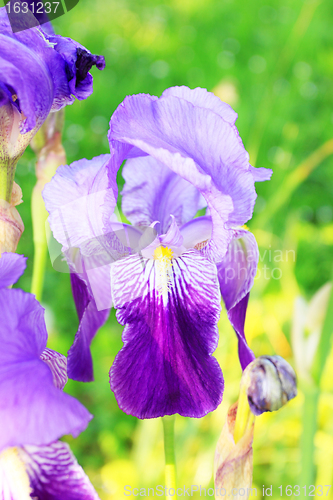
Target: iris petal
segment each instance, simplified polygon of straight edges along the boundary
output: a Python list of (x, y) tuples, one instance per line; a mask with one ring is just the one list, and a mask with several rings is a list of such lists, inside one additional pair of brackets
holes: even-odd
[(20, 290), (10, 290), (2, 289), (0, 293), (0, 311), (2, 320), (0, 326), (0, 341), (1, 345), (0, 356), (0, 450), (7, 447), (28, 444), (41, 444), (52, 441), (65, 434), (71, 433), (76, 436), (85, 428), (92, 417), (80, 403), (54, 386), (51, 369), (39, 358), (46, 346), (47, 334), (43, 317), (43, 309), (31, 294), (27, 294)]
[(112, 267), (112, 283), (113, 297), (119, 322), (126, 325), (123, 334), (124, 346), (118, 354), (110, 372), (110, 383), (120, 407), (126, 412), (141, 418), (151, 418), (176, 413), (191, 417), (200, 417), (215, 409), (222, 400), (223, 386), (223, 378), (221, 370), (216, 360), (211, 354), (217, 348), (218, 336), (217, 324), (220, 312), (220, 297), (216, 274), (216, 267), (193, 249), (170, 261), (168, 289), (163, 288), (163, 272), (168, 270), (159, 269), (156, 261), (135, 255), (117, 262)]
[(25, 446), (19, 449), (19, 454), (27, 470), (32, 490), (31, 496), (40, 500), (98, 500), (99, 498), (83, 470), (77, 462), (68, 445), (63, 442), (57, 441), (48, 445), (40, 446)]
[(11, 253), (3, 253), (0, 258), (0, 288), (8, 287), (14, 284), (20, 277), (23, 273), (26, 267), (26, 258), (22, 255)]
[(170, 217), (171, 213), (179, 226), (191, 220), (196, 214), (198, 210), (206, 206), (205, 201), (195, 187), (153, 157), (146, 156), (127, 160), (122, 173), (126, 181), (122, 194), (122, 208), (125, 215), (131, 223), (140, 227), (146, 227), (156, 220), (160, 221), (160, 230), (161, 234), (166, 233), (171, 222)]

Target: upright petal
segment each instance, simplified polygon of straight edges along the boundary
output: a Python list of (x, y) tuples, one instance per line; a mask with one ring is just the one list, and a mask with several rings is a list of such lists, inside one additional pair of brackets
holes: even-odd
[(181, 98), (191, 103), (196, 106), (211, 110), (221, 116), (224, 120), (233, 125), (237, 119), (238, 115), (228, 104), (220, 100), (217, 96), (203, 88), (190, 89), (185, 86), (181, 86), (177, 87), (172, 87), (167, 89), (163, 92), (162, 97), (166, 97), (173, 96)]
[(184, 416), (201, 417), (216, 408), (222, 400), (223, 386), (222, 373), (216, 359), (210, 356), (217, 346), (218, 338), (217, 322), (220, 314), (220, 299), (215, 266), (193, 249), (170, 261), (163, 269), (163, 263), (152, 259), (148, 260), (135, 255), (117, 262), (112, 267), (112, 285), (113, 297), (119, 322), (126, 325), (123, 334), (124, 346), (118, 354), (110, 372), (110, 383), (121, 409), (139, 418), (151, 418), (178, 413)]
[(147, 95), (130, 96), (119, 106), (111, 119), (109, 136), (111, 147), (118, 141), (135, 146), (164, 164), (173, 171), (192, 184), (206, 199), (213, 223), (212, 238), (204, 251), (216, 262), (224, 257), (232, 236), (231, 226), (242, 225), (251, 218), (256, 197), (253, 176), (251, 172), (247, 154), (240, 140), (235, 127), (223, 119), (220, 115), (209, 109), (197, 106), (179, 97), (170, 96), (153, 99)]
[(63, 442), (58, 441), (47, 445), (41, 446), (34, 446), (30, 445), (22, 447), (17, 451), (27, 470), (32, 491), (31, 496), (40, 500), (98, 500), (99, 498), (85, 473), (78, 463), (67, 444)]
[(0, 326), (0, 341), (1, 345), (0, 358), (0, 450), (13, 446), (20, 446), (26, 444), (42, 444), (50, 442), (65, 434), (72, 433), (75, 437), (85, 428), (92, 417), (84, 407), (76, 400), (55, 387), (51, 370), (40, 358), (46, 344), (47, 335), (43, 315), (43, 309), (31, 294), (27, 294), (20, 290), (8, 290), (2, 289), (0, 293), (0, 314), (2, 320)]
[(161, 234), (166, 233), (171, 222), (170, 215), (174, 216), (176, 221), (179, 226), (187, 222), (194, 217), (199, 209), (203, 208), (206, 204), (200, 193), (194, 186), (171, 170), (165, 165), (154, 158), (146, 156), (127, 160), (122, 172), (124, 178), (126, 182), (122, 194), (122, 208), (125, 215), (131, 223), (141, 227), (148, 227), (153, 221), (159, 221), (161, 226), (160, 229)]
[(20, 277), (23, 273), (26, 267), (26, 257), (13, 253), (3, 253), (0, 258), (0, 288), (8, 287), (14, 284)]

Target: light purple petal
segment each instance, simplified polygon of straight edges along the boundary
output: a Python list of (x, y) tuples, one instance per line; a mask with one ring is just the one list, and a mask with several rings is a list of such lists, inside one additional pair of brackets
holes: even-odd
[(27, 258), (22, 255), (20, 255), (13, 253), (3, 253), (0, 258), (0, 288), (8, 287), (14, 284), (20, 277), (23, 274), (26, 267), (26, 262)]
[[(87, 283), (76, 274), (71, 274), (71, 281), (73, 294), (79, 318), (79, 327), (73, 344), (68, 353), (68, 376), (73, 379), (85, 382), (93, 381), (93, 364), (90, 349), (90, 345), (99, 328), (104, 324), (108, 317), (109, 313), (109, 309), (97, 311), (96, 303), (88, 288)], [(105, 284), (101, 281), (101, 288), (105, 290)], [(110, 276), (110, 268), (108, 273)]]
[(40, 500), (98, 500), (99, 498), (83, 469), (77, 462), (67, 443), (57, 441), (48, 445), (42, 446), (24, 446), (18, 450), (20, 457), (26, 466), (29, 477), (32, 490), (31, 497)]
[(228, 311), (233, 307), (251, 290), (257, 270), (257, 266), (259, 257), (259, 253), (257, 243), (252, 233), (243, 229), (239, 229), (234, 231), (234, 236), (229, 245), (227, 253), (222, 261), (217, 264), (220, 287), (222, 296)]
[(162, 97), (166, 97), (173, 96), (181, 98), (191, 103), (196, 106), (204, 108), (213, 111), (223, 118), (223, 119), (231, 124), (234, 124), (238, 116), (236, 112), (226, 103), (220, 100), (217, 96), (203, 88), (190, 89), (184, 85), (179, 87), (172, 87), (167, 89), (163, 92)]
[(252, 351), (249, 347), (246, 340), (245, 336), (244, 327), (249, 296), (249, 292), (235, 306), (228, 311), (228, 317), (233, 327), (237, 334), (238, 338), (238, 351), (240, 363), (243, 370), (247, 367), (247, 365), (255, 359), (255, 356)]
[(33, 296), (20, 290), (11, 290), (1, 289), (0, 294), (0, 347), (0, 450), (12, 446), (20, 446), (24, 444), (44, 444), (59, 438), (63, 435), (70, 433), (76, 436), (85, 428), (92, 417), (80, 403), (54, 386), (52, 373), (50, 369), (40, 358), (46, 344), (47, 334), (43, 317), (43, 309), (38, 303)]
[(207, 244), (211, 237), (212, 231), (212, 220), (210, 216), (205, 216), (201, 217), (198, 217), (184, 225), (179, 229), (183, 237), (183, 244), (187, 249), (196, 247), (198, 249), (205, 248), (203, 247)]
[(222, 372), (215, 358), (210, 356), (217, 347), (218, 337), (217, 324), (220, 312), (220, 296), (217, 282), (216, 267), (193, 249), (172, 260), (172, 265), (168, 272), (169, 282), (166, 287), (163, 272), (156, 261), (133, 255), (112, 265), (112, 292), (119, 322), (126, 325), (123, 334), (124, 346), (118, 354), (110, 371), (110, 383), (121, 409), (139, 418), (152, 418), (175, 413), (191, 417), (201, 417), (216, 408), (222, 400), (223, 386)]
[(40, 359), (48, 365), (51, 370), (53, 378), (54, 385), (59, 389), (63, 389), (66, 384), (68, 380), (67, 373), (67, 358), (63, 355), (59, 353), (48, 348), (46, 348), (40, 356)]
[(204, 250), (208, 256), (217, 261), (225, 255), (232, 233), (231, 227), (244, 224), (252, 215), (256, 196), (253, 177), (248, 160), (248, 155), (241, 142), (234, 126), (209, 109), (194, 106), (189, 102), (173, 96), (163, 97), (157, 100), (145, 95), (126, 97), (113, 115), (109, 135), (111, 147), (118, 141), (134, 146), (149, 154), (196, 187), (206, 199), (213, 222), (212, 239)]
[(122, 172), (125, 181), (125, 185), (122, 194), (122, 210), (131, 223), (144, 228), (149, 226), (153, 221), (160, 221), (160, 233), (163, 234), (167, 232), (171, 222), (170, 215), (174, 216), (176, 221), (179, 226), (185, 223), (194, 217), (199, 209), (204, 208), (206, 204), (199, 191), (191, 184), (175, 173), (162, 163), (151, 157), (146, 156), (127, 160)]
[(110, 208), (110, 215), (112, 214), (116, 205), (117, 190), (116, 181), (109, 187), (107, 164), (110, 159), (110, 155), (102, 155), (91, 160), (82, 159), (68, 166), (62, 166), (58, 168), (56, 174), (43, 190), (43, 196), (46, 207), (50, 215), (49, 220), (55, 239), (67, 249), (73, 247), (80, 247), (82, 252), (87, 255), (92, 255), (101, 248), (97, 237), (104, 235), (104, 205), (108, 200)]
[(272, 173), (273, 173), (271, 169), (260, 167), (262, 168), (257, 168), (250, 166), (250, 169), (253, 176), (255, 182), (260, 182), (270, 180)]

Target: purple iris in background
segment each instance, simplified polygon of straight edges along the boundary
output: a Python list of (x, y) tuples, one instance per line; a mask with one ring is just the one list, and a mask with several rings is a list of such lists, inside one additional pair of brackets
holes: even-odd
[[(0, 12), (0, 163), (5, 166), (16, 162), (46, 118), (50, 111), (56, 111), (68, 104), (72, 104), (76, 98), (84, 99), (92, 93), (92, 77), (89, 71), (94, 64), (100, 69), (105, 69), (104, 57), (93, 55), (82, 46), (73, 40), (46, 32), (40, 27), (27, 29), (13, 34), (5, 7), (1, 7)], [(22, 24), (27, 23), (28, 15), (33, 16), (32, 12), (22, 15)]]
[(67, 381), (66, 358), (58, 353), (46, 348), (47, 334), (44, 319), (44, 310), (32, 295), (17, 289), (6, 289), (18, 279), (25, 269), (25, 257), (16, 254), (4, 253), (0, 259), (0, 347), (0, 497), (27, 500), (32, 497), (41, 500), (94, 500), (98, 497), (84, 472), (72, 454), (67, 444), (56, 440), (65, 434), (71, 433), (74, 437), (85, 429), (92, 416), (79, 402), (62, 391)]
[[(125, 326), (123, 337), (124, 346), (117, 355), (110, 371), (110, 383), (121, 409), (140, 418), (149, 418), (178, 413), (184, 416), (201, 417), (218, 406), (222, 399), (223, 379), (221, 369), (212, 354), (217, 347), (221, 294), (239, 339), (240, 360), (243, 368), (255, 357), (245, 341), (244, 324), (249, 291), (253, 283), (258, 260), (258, 249), (254, 236), (242, 227), (252, 216), (256, 196), (254, 182), (270, 179), (271, 170), (252, 168), (235, 125), (237, 114), (213, 94), (199, 88), (174, 87), (166, 90), (160, 98), (144, 94), (127, 97), (111, 118), (109, 136), (111, 154), (61, 167), (43, 192), (53, 234), (67, 253), (75, 248), (86, 274), (84, 286), (90, 289), (97, 310), (115, 306), (118, 321)], [(121, 209), (132, 226), (117, 221), (115, 214), (117, 194), (116, 174), (123, 160), (127, 160), (122, 173), (125, 179)], [(91, 339), (96, 330), (90, 329), (90, 335), (78, 331), (75, 342), (88, 352)], [(68, 359), (69, 367), (81, 356), (74, 344)], [(206, 215), (196, 217), (198, 211), (206, 208)]]

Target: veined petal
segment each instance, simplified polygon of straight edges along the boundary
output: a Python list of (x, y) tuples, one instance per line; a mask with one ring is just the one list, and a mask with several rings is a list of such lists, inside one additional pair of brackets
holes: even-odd
[(33, 296), (20, 290), (11, 290), (1, 289), (0, 294), (0, 341), (1, 345), (0, 356), (0, 450), (13, 446), (20, 446), (24, 444), (41, 444), (50, 442), (66, 434), (71, 433), (76, 436), (85, 428), (92, 417), (84, 407), (76, 400), (55, 387), (51, 370), (40, 358), (46, 344), (47, 334), (43, 317), (43, 309), (38, 303)]
[(48, 348), (46, 348), (40, 356), (40, 359), (48, 365), (51, 370), (53, 378), (54, 385), (59, 389), (63, 389), (66, 384), (68, 380), (67, 373), (67, 358), (63, 355), (59, 353)]
[(126, 182), (122, 194), (122, 208), (125, 215), (131, 222), (131, 223), (140, 227), (147, 227), (153, 222), (157, 220), (160, 222), (160, 230), (161, 234), (166, 233), (171, 223), (170, 215), (173, 215), (176, 221), (179, 226), (193, 218), (199, 209), (203, 208), (207, 205), (200, 193), (194, 186), (171, 170), (165, 165), (154, 158), (146, 156), (127, 160), (122, 172), (124, 178)]
[(68, 445), (63, 442), (57, 441), (48, 445), (40, 446), (24, 446), (17, 451), (27, 470), (32, 490), (31, 497), (40, 500), (98, 500), (99, 498), (83, 469), (77, 462)]
[(22, 255), (20, 255), (13, 253), (3, 253), (0, 258), (0, 288), (8, 287), (14, 284), (20, 277), (23, 274), (26, 267), (26, 262), (27, 258)]
[(207, 201), (213, 225), (212, 238), (205, 250), (208, 257), (216, 261), (221, 260), (225, 254), (232, 236), (231, 226), (242, 225), (251, 217), (256, 197), (253, 178), (248, 159), (248, 155), (239, 139), (238, 133), (234, 126), (224, 120), (221, 116), (210, 109), (194, 105), (182, 98), (171, 96), (153, 99), (145, 94), (126, 98), (113, 115), (109, 135), (110, 143), (112, 147), (117, 141), (135, 146), (164, 164), (198, 189)]
[(167, 262), (144, 258), (134, 255), (113, 264), (111, 274), (113, 298), (119, 323), (126, 325), (123, 334), (124, 346), (118, 354), (110, 371), (110, 383), (120, 407), (124, 411), (140, 418), (151, 418), (178, 413), (184, 416), (201, 417), (216, 408), (222, 400), (223, 386), (222, 372), (215, 358), (210, 356), (217, 347), (218, 337), (217, 324), (220, 312), (220, 296), (218, 288), (215, 266), (193, 249)]

